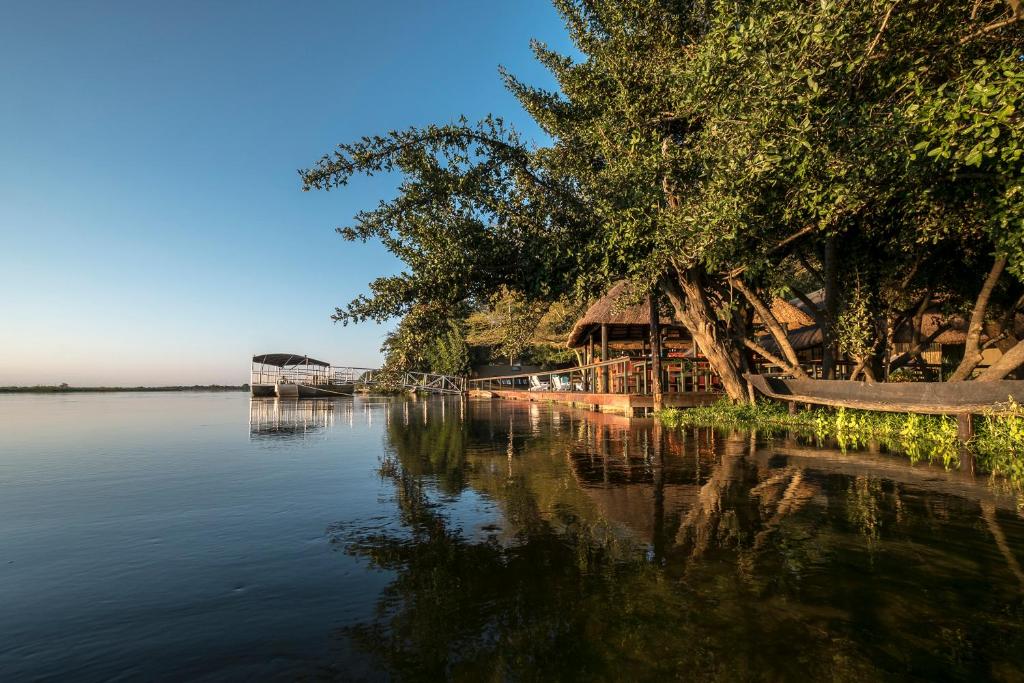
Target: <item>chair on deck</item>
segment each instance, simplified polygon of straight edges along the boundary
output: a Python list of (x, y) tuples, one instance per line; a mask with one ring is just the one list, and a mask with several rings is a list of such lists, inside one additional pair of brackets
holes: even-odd
[(564, 392), (572, 391), (572, 387), (571, 384), (566, 377), (559, 375), (553, 375), (551, 378), (551, 391)]
[(537, 375), (529, 375), (529, 391), (550, 391), (550, 384), (547, 382), (542, 382)]

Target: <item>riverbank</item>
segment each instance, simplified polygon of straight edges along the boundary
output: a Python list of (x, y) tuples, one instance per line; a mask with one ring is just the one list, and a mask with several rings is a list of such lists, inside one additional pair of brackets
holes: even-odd
[(1017, 407), (1010, 413), (975, 416), (975, 436), (965, 444), (958, 439), (956, 418), (941, 416), (822, 408), (798, 411), (792, 414), (781, 404), (765, 401), (750, 405), (735, 405), (725, 400), (713, 405), (683, 410), (668, 409), (657, 414), (662, 423), (671, 427), (707, 427), (752, 430), (774, 433), (792, 431), (804, 435), (836, 440), (841, 448), (862, 448), (873, 442), (891, 451), (905, 453), (912, 461), (925, 460), (943, 463), (946, 467), (958, 467), (962, 448), (974, 455), (976, 464), (982, 471), (1005, 477), (1016, 487), (1024, 489), (1024, 410)]
[(27, 393), (38, 394), (71, 393), (99, 393), (122, 392), (177, 392), (192, 391), (217, 392), (248, 391), (250, 387), (247, 383), (242, 385), (182, 385), (149, 387), (145, 386), (127, 387), (78, 387), (58, 385), (12, 386), (0, 386), (0, 393), (19, 394)]

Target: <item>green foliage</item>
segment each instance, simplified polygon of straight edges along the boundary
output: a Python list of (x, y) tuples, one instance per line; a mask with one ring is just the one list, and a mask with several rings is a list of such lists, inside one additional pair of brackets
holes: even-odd
[(564, 300), (549, 302), (528, 300), (520, 293), (503, 288), (483, 305), (479, 306), (466, 317), (465, 322), (467, 342), (473, 346), (486, 347), (492, 350), (491, 361), (506, 361), (510, 358), (517, 359), (526, 364), (549, 365), (570, 361), (574, 358), (573, 352), (565, 348), (565, 341), (575, 321), (581, 313), (581, 307)]
[(1019, 405), (1011, 401), (1004, 412), (987, 414), (976, 425), (976, 434), (973, 441), (973, 446), (979, 454), (979, 462), (987, 470), (1005, 475), (1014, 483), (1024, 482), (1024, 409)]
[[(841, 448), (861, 448), (873, 440), (914, 460), (938, 461), (949, 467), (959, 463), (959, 450), (963, 444), (958, 441), (956, 421), (952, 417), (866, 411), (820, 409), (797, 412), (791, 415), (781, 404), (764, 401), (751, 405), (737, 405), (724, 401), (711, 406), (682, 410), (668, 409), (659, 414), (659, 419), (669, 427), (713, 427), (727, 429), (755, 429), (768, 432), (791, 431), (835, 440)], [(966, 445), (975, 455), (982, 470), (1004, 477), (1015, 487), (1024, 488), (1024, 410), (1012, 401), (1009, 405), (975, 420), (975, 437)]]
[(451, 320), (438, 331), (432, 343), (425, 348), (422, 354), (426, 368), (432, 372), (450, 375), (462, 376), (468, 374), (470, 358), (469, 348), (466, 342), (461, 322), (457, 320)]
[(762, 401), (752, 405), (735, 405), (725, 400), (712, 406), (681, 410), (665, 410), (658, 416), (666, 425), (674, 427), (699, 426), (751, 429), (770, 432), (791, 431), (824, 439), (834, 439), (841, 449), (851, 448), (858, 449), (873, 441), (891, 450), (905, 454), (913, 461), (922, 460), (938, 461), (949, 467), (958, 464), (959, 446), (956, 421), (951, 417), (838, 409), (819, 409), (789, 413), (782, 405), (774, 402)]
[[(862, 293), (840, 302), (837, 320), (843, 347), (853, 355), (872, 353), (875, 366), (893, 349), (889, 329), (924, 295), (962, 310), (974, 297), (994, 252), (1010, 256), (1009, 273), (1024, 275), (1021, 164), (1023, 138), (1020, 24), (991, 27), (1005, 10), (999, 3), (952, 5), (921, 0), (699, 2), (554, 0), (580, 58), (568, 57), (534, 42), (534, 54), (558, 82), (552, 90), (536, 88), (503, 71), (507, 86), (547, 135), (543, 144), (531, 145), (496, 117), (397, 131), (342, 146), (302, 174), (305, 190), (344, 186), (355, 173), (399, 172), (403, 179), (397, 197), (357, 216), (354, 226), (340, 230), (349, 239), (378, 239), (409, 266), (401, 275), (373, 281), (370, 293), (335, 312), (342, 323), (414, 314), (427, 330), (449, 317), (454, 307), (512, 292), (531, 305), (592, 296), (620, 278), (630, 278), (640, 295), (675, 278), (691, 286), (675, 310), (685, 325), (723, 353), (713, 361), (725, 379), (729, 359), (741, 356), (747, 303), (735, 296), (729, 278), (742, 277), (755, 291), (768, 292), (815, 281), (799, 263), (823, 262), (824, 245), (839, 243), (834, 271), (843, 286), (859, 276)], [(500, 335), (509, 350), (523, 349), (528, 327)], [(1006, 297), (1015, 301), (1022, 287), (1015, 281)]]
[(873, 331), (868, 294), (863, 289), (858, 275), (854, 286), (848, 292), (834, 326), (834, 333), (840, 350), (854, 358), (864, 358), (870, 353), (873, 340)]
[(304, 190), (337, 188), (346, 185), (353, 175), (398, 172), (404, 177), (398, 196), (356, 216), (354, 225), (337, 229), (347, 240), (379, 240), (409, 267), (399, 275), (376, 279), (370, 286), (372, 296), (360, 296), (333, 316), (339, 322), (381, 321), (415, 312), (416, 325), (429, 327), (449, 318), (453, 310), (474, 298), (484, 301), (504, 285), (533, 299), (544, 299), (572, 274), (560, 256), (571, 251), (576, 223), (571, 217), (576, 199), (563, 182), (550, 176), (538, 163), (524, 141), (498, 118), (488, 118), (474, 126), (462, 120), (452, 124), (397, 131), (339, 146), (334, 154), (323, 157), (315, 167), (300, 172)]
[(403, 374), (408, 371), (421, 371), (455, 375), (465, 375), (469, 369), (470, 359), (470, 350), (465, 340), (465, 333), (459, 315), (439, 319), (431, 315), (421, 315), (419, 309), (413, 309), (400, 322), (394, 331), (387, 335), (381, 349), (385, 356), (385, 360), (377, 379), (379, 388), (386, 390), (396, 390), (400, 387)]

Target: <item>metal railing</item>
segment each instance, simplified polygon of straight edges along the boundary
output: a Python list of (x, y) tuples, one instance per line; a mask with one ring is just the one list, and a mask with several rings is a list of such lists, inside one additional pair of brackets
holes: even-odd
[(462, 394), (466, 392), (466, 377), (420, 372), (405, 372), (404, 385), (406, 389), (421, 391), (428, 393), (453, 394)]
[(373, 369), (342, 366), (332, 366), (299, 365), (283, 368), (271, 366), (256, 367), (251, 369), (250, 385), (283, 384), (298, 384), (310, 386), (323, 386), (356, 384), (360, 383), (364, 377), (373, 373)]
[[(549, 371), (469, 379), (466, 385), (470, 389), (489, 391), (518, 391), (568, 393), (598, 393), (648, 395), (652, 393), (653, 381), (650, 358), (621, 357), (616, 359), (575, 367)], [(720, 392), (721, 387), (717, 377), (711, 370), (707, 361), (684, 359), (663, 359), (661, 363), (662, 391), (669, 393)]]

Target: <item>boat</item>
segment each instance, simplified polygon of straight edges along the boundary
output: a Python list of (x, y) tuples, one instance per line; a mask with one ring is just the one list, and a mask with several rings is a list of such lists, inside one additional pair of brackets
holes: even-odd
[(872, 383), (844, 380), (799, 379), (746, 373), (745, 377), (761, 394), (778, 401), (890, 412), (904, 412), (954, 415), (987, 412), (1007, 412), (1013, 403), (1024, 404), (1024, 380), (1004, 380), (996, 381)]
[(250, 381), (251, 394), (256, 397), (299, 398), (322, 398), (352, 395), (357, 385), (370, 370), (361, 368), (335, 367), (328, 362), (312, 358), (307, 355), (282, 353), (255, 354), (252, 358)]

